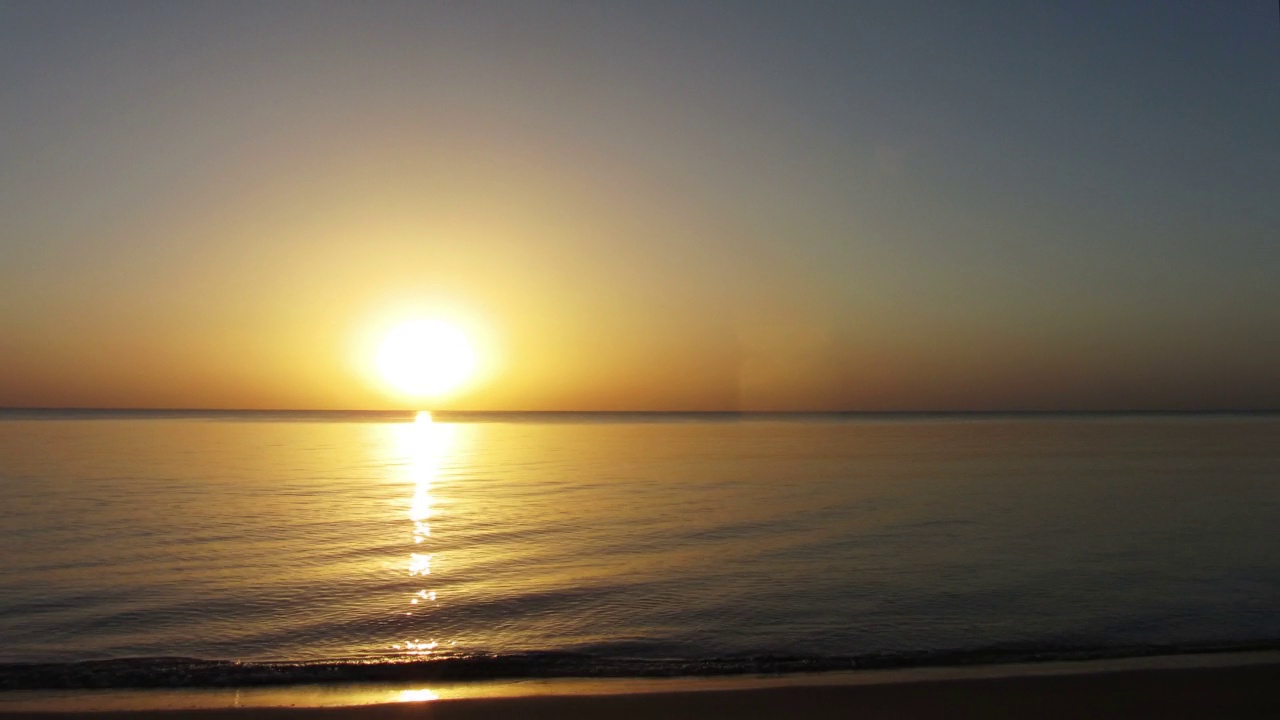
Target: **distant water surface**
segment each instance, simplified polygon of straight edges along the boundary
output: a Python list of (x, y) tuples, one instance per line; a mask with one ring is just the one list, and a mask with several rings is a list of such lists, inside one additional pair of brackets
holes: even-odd
[(1050, 653), (1065, 648), (1222, 645), (1280, 641), (1280, 417), (1273, 415), (1066, 416), (725, 416), (459, 415), (422, 423), (405, 414), (121, 413), (0, 411), (0, 663), (25, 664), (181, 656), (208, 660), (353, 662), (557, 654), (593, 663), (634, 660), (675, 663), (767, 657), (837, 658), (882, 653), (913, 655), (1002, 647)]

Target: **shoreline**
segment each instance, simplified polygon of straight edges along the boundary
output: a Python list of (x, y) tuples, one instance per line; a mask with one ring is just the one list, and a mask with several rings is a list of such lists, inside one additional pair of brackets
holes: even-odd
[(444, 656), (424, 659), (249, 660), (211, 660), (184, 656), (142, 657), (37, 663), (0, 663), (0, 698), (12, 692), (71, 692), (96, 690), (137, 691), (216, 690), (222, 688), (246, 690), (297, 686), (452, 685), (537, 681), (612, 681), (633, 679), (726, 678), (813, 676), (957, 668), (975, 668), (986, 675), (986, 668), (1049, 667), (1059, 664), (1081, 668), (1086, 663), (1146, 664), (1168, 662), (1160, 658), (1184, 658), (1178, 663), (1211, 664), (1214, 658), (1280, 653), (1280, 640), (1267, 640), (1176, 645), (1076, 646), (1027, 648), (997, 647), (917, 652), (881, 652), (849, 656), (761, 656), (690, 658), (650, 658), (594, 655), (556, 651)]
[(0, 694), (0, 720), (109, 720), (139, 716), (153, 720), (193, 717), (207, 720), (404, 718), (555, 717), (608, 718), (738, 716), (739, 720), (780, 717), (885, 717), (1215, 717), (1280, 717), (1280, 652), (1249, 652), (1014, 664), (725, 677), (541, 679), (424, 684), (303, 686), (169, 690), (19, 691)]

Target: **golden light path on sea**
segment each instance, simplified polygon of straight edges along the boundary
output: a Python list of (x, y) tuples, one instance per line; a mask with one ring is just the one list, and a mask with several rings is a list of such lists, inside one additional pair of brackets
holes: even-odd
[[(403, 464), (405, 479), (412, 484), (413, 492), (409, 505), (408, 518), (412, 524), (410, 531), (414, 547), (424, 549), (410, 552), (407, 567), (408, 575), (430, 582), (432, 553), (425, 551), (431, 537), (431, 519), (435, 513), (432, 486), (439, 478), (442, 466), (448, 459), (456, 438), (456, 429), (452, 424), (434, 422), (430, 411), (419, 411), (411, 423), (391, 425), (396, 455)], [(434, 639), (413, 638), (392, 645), (392, 649), (412, 655), (428, 655), (441, 644)], [(438, 593), (427, 585), (416, 590), (408, 600), (411, 609), (405, 615), (410, 615), (437, 601)]]

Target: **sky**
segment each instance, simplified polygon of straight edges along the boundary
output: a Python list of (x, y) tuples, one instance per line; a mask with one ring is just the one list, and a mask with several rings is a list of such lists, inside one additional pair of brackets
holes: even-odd
[(1280, 16), (1272, 0), (1132, 2), (438, 2), (0, 2), (0, 407), (386, 409), (412, 406), (371, 371), (377, 338), (406, 318), (437, 317), (465, 331), (481, 361), (475, 380), (433, 407), (484, 410), (1164, 410), (1280, 409)]

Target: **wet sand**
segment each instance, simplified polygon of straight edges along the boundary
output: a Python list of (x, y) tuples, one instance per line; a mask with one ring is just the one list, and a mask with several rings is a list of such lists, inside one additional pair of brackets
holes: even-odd
[(483, 718), (559, 719), (564, 718), (735, 718), (743, 720), (770, 718), (1201, 718), (1280, 718), (1280, 663), (1243, 666), (1131, 670), (1060, 675), (996, 677), (867, 684), (798, 684), (783, 686), (665, 692), (450, 699), (423, 702), (339, 707), (83, 712), (0, 712), (0, 720), (75, 718), (89, 720), (195, 718), (199, 720), (396, 720), (419, 718), (438, 720), (477, 720)]

